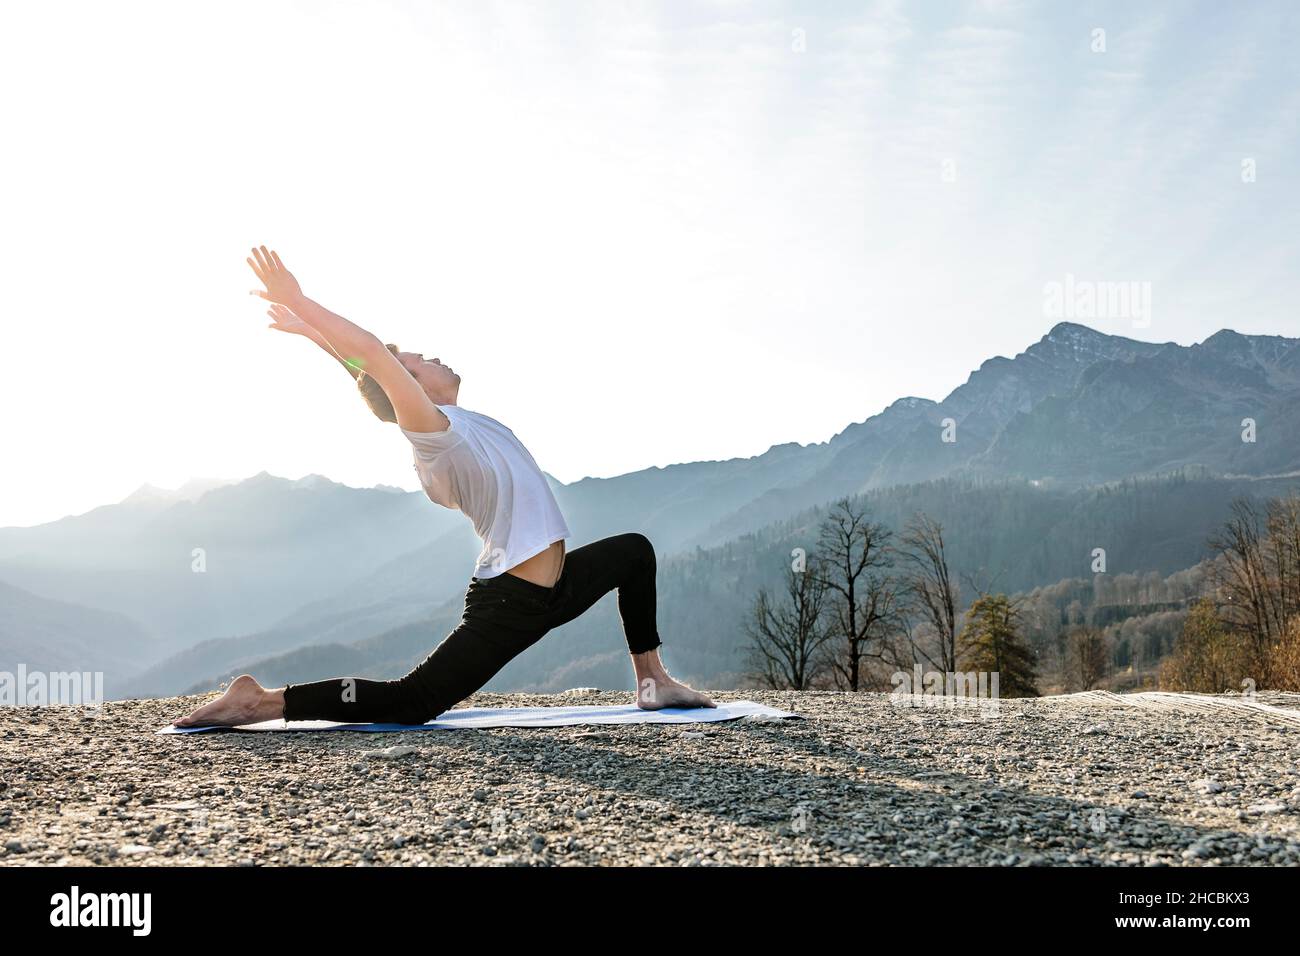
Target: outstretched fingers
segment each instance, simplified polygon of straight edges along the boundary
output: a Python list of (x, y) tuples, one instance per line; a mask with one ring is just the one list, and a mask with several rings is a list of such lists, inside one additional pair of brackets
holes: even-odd
[[(265, 287), (269, 288), (267, 272), (258, 255), (258, 251), (254, 248), (253, 253), (253, 257), (246, 258), (246, 261), (258, 279)], [(263, 298), (267, 298), (265, 290), (253, 289), (249, 293)]]
[[(278, 256), (273, 259), (272, 254), (268, 252), (265, 246), (252, 248), (252, 257), (246, 259), (249, 265), (265, 287), (269, 291), (273, 278), (278, 271), (283, 271), (283, 265), (279, 263)], [(267, 291), (259, 290), (250, 290), (250, 294), (265, 298), (269, 298)]]
[(286, 269), (278, 253), (263, 245), (251, 249), (251, 256), (245, 259), (266, 290), (251, 290), (249, 293), (270, 301), (283, 301), (286, 296), (300, 293), (300, 289), (292, 274)]
[(274, 257), (264, 244), (257, 251), (264, 273), (271, 277), (278, 272), (285, 271), (282, 265), (278, 261), (278, 257)]

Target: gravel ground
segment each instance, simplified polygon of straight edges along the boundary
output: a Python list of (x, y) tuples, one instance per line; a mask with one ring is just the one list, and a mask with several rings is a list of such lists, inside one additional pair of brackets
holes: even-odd
[[(747, 692), (718, 694), (719, 699), (754, 699), (807, 716), (803, 721), (444, 731), (380, 735), (359, 733), (154, 735), (155, 730), (200, 699), (121, 701), (91, 712), (70, 708), (0, 710), (0, 863), (7, 865), (105, 864), (552, 865), (886, 864), (891, 865), (1297, 865), (1300, 855), (1300, 725), (1216, 708), (1146, 708), (1087, 697), (1002, 701), (996, 715), (896, 707), (885, 694)], [(478, 695), (468, 703), (479, 706), (629, 703), (631, 694), (602, 692), (578, 696)], [(1266, 694), (1259, 698), (1300, 713), (1300, 696)]]

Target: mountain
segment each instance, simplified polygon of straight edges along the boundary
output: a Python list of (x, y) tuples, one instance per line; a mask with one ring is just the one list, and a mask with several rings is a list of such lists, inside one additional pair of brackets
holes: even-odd
[(468, 570), (480, 545), (466, 521), (431, 544), (408, 552), (347, 584), (328, 597), (310, 601), (266, 627), (238, 636), (210, 639), (172, 655), (128, 679), (124, 685), (128, 694), (135, 697), (166, 695), (220, 671), (245, 667), (250, 662), (310, 645), (330, 643), (348, 644), (403, 624), (427, 621), (436, 609), (447, 604), (449, 593), (458, 615)]
[[(1219, 472), (1256, 475), (1291, 471), (1300, 465), (1300, 447), (1291, 438), (1300, 419), (1300, 353), (1298, 340), (1272, 336), (1246, 336), (1225, 330), (1192, 347), (1169, 346), (1123, 361), (1111, 358), (1095, 360), (1075, 381), (1073, 387), (1039, 403), (1010, 420), (978, 462), (979, 469), (990, 474), (1065, 477), (1084, 483), (1198, 464)], [(1243, 419), (1256, 421), (1256, 442), (1242, 441)]]
[[(1077, 551), (1121, 538), (1115, 561), (1137, 558), (1169, 571), (1192, 564), (1208, 521), (1217, 521), (1229, 494), (1272, 487), (1267, 476), (1300, 472), (1300, 446), (1288, 439), (1300, 426), (1300, 340), (1223, 331), (1198, 344), (1146, 343), (1063, 322), (1014, 357), (990, 357), (941, 401), (907, 396), (820, 444), (779, 444), (754, 457), (689, 463), (552, 486), (573, 532), (573, 545), (632, 529), (648, 534), (663, 557), (743, 552), (836, 498), (864, 493), (895, 524), (917, 507), (934, 508), (962, 526), (976, 563), (1028, 588), (1077, 574)], [(460, 597), (479, 545), (462, 515), (431, 506), (422, 494), (386, 489), (353, 489), (316, 475), (294, 482), (263, 474), (235, 484), (203, 483), (168, 492), (145, 488), (122, 502), (35, 528), (0, 529), (0, 578), (35, 595), (127, 615), (154, 640), (129, 685), (143, 692), (172, 692), (236, 666), (288, 654), (321, 659), (320, 645), (348, 648), (388, 635), (373, 651), (392, 663), (427, 649), (424, 625)], [(695, 563), (696, 590), (733, 609), (732, 593), (747, 599), (749, 579), (714, 593), (721, 571)], [(1187, 522), (1147, 493), (1168, 472), (1194, 477), (1187, 488), (1160, 492), (1197, 515)], [(692, 664), (701, 674), (734, 670), (734, 652), (720, 646)], [(518, 671), (542, 682), (554, 680), (562, 661)], [(618, 650), (595, 640), (582, 652), (594, 661)], [(1128, 501), (1128, 512), (1104, 509), (1087, 496)], [(1115, 483), (1143, 478), (1132, 495), (1117, 493)], [(1242, 442), (1244, 419), (1254, 420), (1257, 441)], [(193, 571), (194, 548), (203, 548), (207, 570)], [(1129, 543), (1128, 528), (1139, 528), (1144, 539)]]
[(608, 479), (590, 478), (555, 488), (558, 500), (576, 540), (584, 542), (627, 530), (641, 530), (669, 552), (689, 544), (703, 529), (717, 520), (717, 516), (741, 508), (772, 489), (803, 481), (815, 472), (831, 452), (828, 443), (801, 446), (793, 443), (775, 446), (757, 457), (690, 463), (648, 469)]
[(209, 491), (238, 483), (230, 480), (197, 478), (189, 480), (177, 489), (167, 489), (148, 484), (143, 485), (125, 499), (124, 502), (161, 502), (170, 503), (180, 501), (196, 501)]
[[(914, 397), (899, 399), (879, 414), (845, 429), (825, 446), (829, 453), (799, 482), (776, 487), (719, 520), (687, 543), (705, 545), (715, 544), (821, 502), (895, 484), (914, 483), (961, 473), (978, 464), (980, 471), (999, 477), (1045, 477), (1034, 469), (999, 468), (987, 453), (1008, 425), (1051, 398), (1071, 394), (1076, 382), (1097, 363), (1129, 363), (1169, 347), (1104, 334), (1073, 323), (1061, 323), (1015, 358), (994, 357), (986, 361), (940, 403)], [(943, 441), (944, 420), (953, 421), (955, 441)]]
[[(1164, 577), (1197, 565), (1207, 557), (1206, 541), (1238, 497), (1262, 499), (1300, 488), (1300, 478), (1253, 480), (1180, 474), (1077, 489), (1016, 480), (983, 483), (969, 479), (947, 479), (871, 491), (860, 497), (875, 519), (898, 531), (919, 510), (943, 523), (952, 570), (969, 600), (972, 583), (1016, 593), (1068, 579), (1096, 579), (1091, 570), (1094, 548), (1106, 549), (1108, 578), (1150, 572)], [(778, 588), (794, 547), (815, 553), (818, 527), (826, 509), (818, 507), (713, 548), (661, 556), (659, 571), (659, 624), (666, 659), (676, 674), (712, 687), (733, 686), (746, 671), (744, 622), (758, 588)], [(274, 684), (348, 675), (385, 679), (399, 676), (420, 661), (457, 623), (461, 605), (455, 599), (397, 626), (382, 629), (363, 640), (345, 640), (336, 629), (316, 643), (257, 659), (244, 647), (222, 667), (185, 671), (188, 681), (169, 683), (161, 693), (197, 693), (246, 670)], [(552, 692), (580, 685), (608, 687), (630, 686), (630, 671), (614, 597), (610, 594), (581, 617), (550, 634), (512, 662), (486, 686), (491, 690)], [(274, 634), (265, 640), (268, 647), (281, 639)]]
[[(293, 481), (262, 474), (236, 484), (213, 488), (193, 499), (140, 492), (119, 503), (37, 527), (0, 529), (0, 578), (35, 594), (126, 615), (144, 627), (161, 656), (209, 639), (252, 631), (280, 619), (303, 604), (335, 594), (394, 559), (460, 526), (462, 517), (431, 506), (421, 494), (348, 487), (317, 477)], [(460, 556), (462, 569), (472, 567), (476, 546)], [(449, 584), (443, 598), (456, 590)]]
[(137, 668), (157, 654), (151, 639), (142, 627), (125, 616), (41, 597), (0, 581), (0, 672), (16, 673), (20, 663), (29, 672), (104, 672), (104, 693), (110, 697), (121, 693), (118, 676)]

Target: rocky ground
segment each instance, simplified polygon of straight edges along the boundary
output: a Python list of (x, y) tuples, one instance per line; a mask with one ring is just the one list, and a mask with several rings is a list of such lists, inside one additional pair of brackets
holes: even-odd
[[(281, 864), (665, 865), (780, 864), (1207, 865), (1300, 863), (1300, 696), (1261, 696), (1295, 721), (1223, 707), (1143, 707), (1091, 696), (1001, 702), (997, 714), (897, 707), (886, 695), (748, 692), (717, 697), (754, 699), (807, 716), (804, 721), (372, 734), (359, 733), (154, 735), (153, 730), (194, 705), (198, 698), (114, 702), (93, 713), (69, 708), (0, 710), (0, 864), (148, 864), (276, 865)], [(629, 694), (595, 693), (582, 696), (479, 695), (469, 703), (484, 706), (630, 702)]]

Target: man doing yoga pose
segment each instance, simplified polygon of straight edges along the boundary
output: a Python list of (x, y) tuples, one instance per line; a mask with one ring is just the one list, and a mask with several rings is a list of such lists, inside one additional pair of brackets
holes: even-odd
[(428, 498), (441, 505), (462, 511), (470, 518), (484, 545), (466, 594), (461, 623), (415, 669), (396, 681), (341, 678), (268, 689), (246, 674), (235, 679), (219, 699), (174, 722), (176, 726), (231, 726), (274, 719), (419, 724), (434, 718), (482, 687), (503, 666), (551, 630), (575, 618), (612, 590), (618, 592), (618, 608), (635, 672), (638, 705), (644, 709), (714, 707), (712, 700), (671, 678), (660, 661), (656, 616), (656, 556), (646, 536), (634, 533), (612, 536), (565, 553), (568, 528), (542, 471), (511, 431), (494, 420), (456, 405), (461, 376), (435, 358), (400, 351), (306, 297), (277, 254), (261, 246), (247, 261), (265, 287), (253, 293), (271, 302), (272, 328), (308, 336), (350, 369), (371, 409), (383, 420), (396, 423), (413, 446), (416, 469)]

